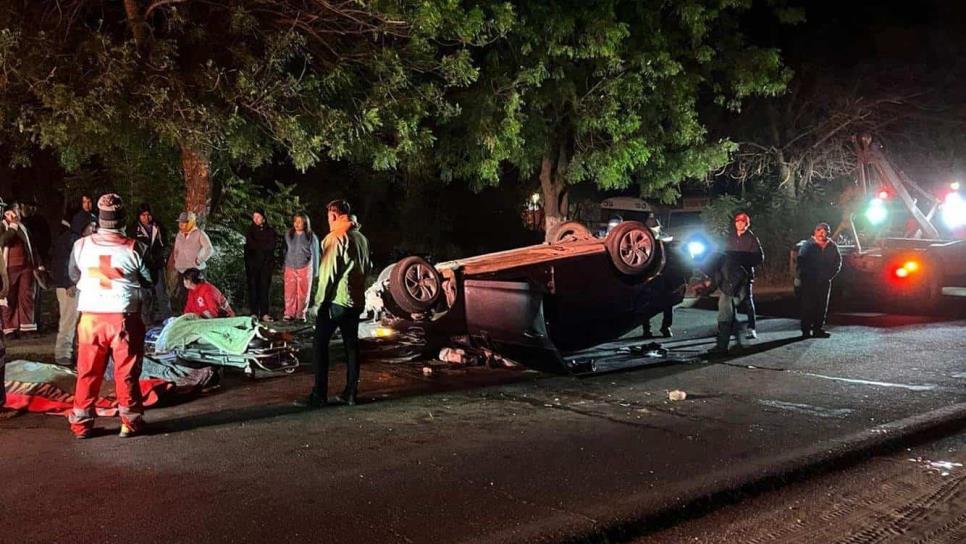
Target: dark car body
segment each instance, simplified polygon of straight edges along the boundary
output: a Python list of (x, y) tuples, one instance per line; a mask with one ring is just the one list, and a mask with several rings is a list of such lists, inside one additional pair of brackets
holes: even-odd
[(652, 262), (644, 274), (632, 275), (617, 270), (604, 239), (589, 238), (533, 246), (435, 264), (442, 279), (446, 295), (445, 310), (414, 314), (401, 310), (389, 294), (390, 270), (385, 271), (367, 295), (374, 323), (426, 339), (427, 351), (445, 346), (454, 338), (490, 349), (534, 368), (550, 371), (566, 371), (565, 354), (618, 338), (629, 332), (673, 300), (677, 293), (664, 281), (655, 281), (666, 267), (665, 259), (679, 259), (679, 253), (655, 239)]

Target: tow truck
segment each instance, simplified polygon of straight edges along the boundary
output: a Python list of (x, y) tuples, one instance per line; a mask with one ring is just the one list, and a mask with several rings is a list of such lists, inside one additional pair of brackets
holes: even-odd
[[(930, 193), (893, 166), (884, 154), (880, 145), (867, 135), (853, 138), (857, 160), (856, 192), (861, 191), (845, 209), (842, 221), (831, 235), (838, 245), (843, 259), (842, 271), (833, 282), (832, 299), (846, 306), (873, 301), (894, 310), (931, 313), (939, 308), (944, 296), (963, 296), (966, 284), (966, 203), (957, 183), (950, 184), (944, 196)], [(796, 255), (803, 241), (797, 244), (791, 255), (791, 270), (795, 273)]]

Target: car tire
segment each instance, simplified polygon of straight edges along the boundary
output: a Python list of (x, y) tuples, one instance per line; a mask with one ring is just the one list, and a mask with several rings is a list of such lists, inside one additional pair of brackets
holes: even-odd
[(420, 313), (428, 311), (438, 302), (442, 294), (442, 279), (440, 273), (429, 262), (417, 256), (412, 256), (403, 259), (394, 266), (390, 275), (389, 290), (394, 302), (404, 311), (412, 313)]
[(571, 241), (588, 240), (594, 237), (588, 228), (578, 221), (569, 221), (559, 224), (552, 230), (548, 239), (550, 243), (557, 243)]
[(635, 221), (626, 221), (619, 224), (609, 232), (605, 240), (605, 247), (615, 268), (623, 274), (636, 276), (645, 274), (659, 257), (658, 243), (652, 231), (642, 223)]

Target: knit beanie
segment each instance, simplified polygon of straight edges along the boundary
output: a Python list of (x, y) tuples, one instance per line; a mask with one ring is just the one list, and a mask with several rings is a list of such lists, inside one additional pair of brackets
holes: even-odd
[(120, 196), (115, 193), (101, 195), (97, 202), (98, 216), (98, 223), (101, 228), (108, 229), (117, 229), (121, 227), (123, 221), (124, 209), (123, 202)]

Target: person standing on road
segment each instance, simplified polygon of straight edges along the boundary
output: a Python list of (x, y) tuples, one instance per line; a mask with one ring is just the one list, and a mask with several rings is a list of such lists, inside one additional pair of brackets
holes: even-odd
[(319, 240), (312, 230), (309, 219), (306, 214), (298, 213), (293, 216), (293, 227), (285, 233), (286, 252), (284, 264), (284, 320), (304, 320), (306, 311), (311, 297), (311, 288), (318, 270), (319, 258)]
[(269, 304), (272, 275), (275, 263), (275, 250), (277, 239), (277, 233), (268, 223), (263, 209), (257, 208), (252, 212), (252, 221), (246, 233), (246, 240), (244, 248), (244, 256), (248, 293), (249, 307), (252, 315), (264, 321), (272, 321)]
[(764, 257), (759, 240), (750, 229), (750, 217), (747, 213), (741, 212), (734, 217), (734, 230), (729, 231), (729, 235), (726, 241), (725, 252), (733, 254), (732, 258), (746, 271), (748, 278), (745, 294), (739, 310), (747, 315), (747, 339), (757, 339), (756, 324), (756, 313), (753, 296), (753, 285), (755, 277), (755, 267), (762, 264)]
[(64, 366), (74, 366), (76, 328), (79, 319), (79, 315), (77, 310), (78, 302), (76, 285), (69, 275), (69, 263), (75, 242), (93, 232), (94, 226), (88, 214), (74, 214), (68, 230), (60, 234), (54, 243), (51, 264), (53, 280), (58, 301), (59, 317), (58, 329), (54, 349), (55, 363)]
[(99, 227), (97, 232), (75, 242), (69, 266), (70, 278), (76, 282), (79, 292), (78, 309), (81, 313), (77, 331), (78, 341), (77, 382), (72, 410), (69, 417), (71, 430), (77, 438), (84, 439), (92, 436), (95, 413), (95, 406), (109, 357), (113, 360), (115, 387), (121, 425), (119, 436), (124, 438), (142, 433), (144, 427), (142, 402), (139, 380), (144, 347), (145, 328), (140, 315), (140, 296), (142, 288), (153, 284), (143, 257), (146, 247), (124, 235), (123, 218), (124, 206), (118, 194), (104, 194), (97, 201)]
[(831, 335), (823, 329), (826, 319), (831, 283), (832, 279), (837, 275), (841, 268), (842, 261), (840, 252), (835, 242), (829, 239), (830, 226), (826, 223), (818, 223), (811, 238), (801, 245), (797, 258), (797, 266), (798, 276), (796, 280), (800, 287), (801, 325), (802, 336), (806, 338), (813, 336), (819, 338), (827, 338)]
[[(3, 412), (6, 399), (5, 386), (4, 387), (5, 377), (5, 366), (6, 362), (5, 341), (5, 336), (2, 330), (3, 326), (0, 326), (0, 412)], [(0, 252), (0, 299), (6, 298), (9, 286), (10, 285), (5, 262), (2, 252)], [(3, 201), (0, 201), (1, 206)]]
[(749, 281), (747, 268), (743, 266), (739, 255), (735, 251), (715, 254), (701, 270), (709, 277), (704, 284), (706, 289), (712, 290), (716, 288), (721, 291), (718, 299), (717, 338), (716, 345), (709, 351), (709, 355), (723, 355), (728, 353), (731, 335), (734, 335), (739, 348), (744, 346), (741, 325), (737, 317), (737, 311), (747, 294), (747, 288)]
[(144, 259), (154, 283), (152, 287), (145, 289), (142, 300), (142, 318), (146, 325), (165, 320), (171, 316), (171, 309), (166, 292), (164, 276), (165, 258), (165, 250), (164, 233), (159, 224), (155, 221), (149, 204), (143, 203), (139, 205), (136, 221), (129, 231), (130, 236), (147, 247)]
[(0, 244), (7, 267), (7, 271), (10, 281), (6, 305), (2, 309), (4, 334), (9, 334), (17, 332), (34, 332), (38, 330), (35, 320), (35, 288), (36, 290), (35, 272), (43, 272), (44, 268), (34, 247), (28, 230), (22, 223), (20, 206), (15, 203), (5, 207), (3, 220), (0, 226)]
[(35, 280), (34, 299), (34, 320), (37, 330), (42, 329), (44, 324), (42, 320), (43, 315), (42, 308), (43, 294), (49, 287), (50, 278), (46, 269), (49, 264), (49, 260), (52, 240), (50, 227), (46, 219), (38, 214), (39, 206), (36, 200), (21, 203), (21, 221), (27, 232), (35, 254), (37, 258), (34, 273)]
[(171, 308), (180, 308), (184, 306), (186, 293), (183, 282), (183, 273), (190, 268), (205, 270), (207, 261), (213, 254), (212, 244), (206, 233), (197, 226), (197, 215), (193, 212), (187, 211), (181, 213), (178, 219), (179, 232), (176, 236), (174, 245), (167, 262), (167, 284), (168, 294), (171, 299)]
[(314, 305), (308, 311), (309, 316), (315, 316), (316, 323), (313, 347), (313, 361), (316, 373), (314, 386), (308, 398), (295, 403), (300, 406), (318, 408), (327, 404), (329, 356), (329, 342), (337, 327), (341, 333), (346, 354), (347, 379), (345, 388), (339, 399), (349, 405), (355, 405), (359, 374), (358, 325), (360, 315), (364, 307), (365, 280), (371, 269), (368, 240), (361, 233), (350, 217), (350, 205), (344, 200), (336, 200), (329, 203), (326, 208), (330, 232), (322, 241), (322, 253)]

